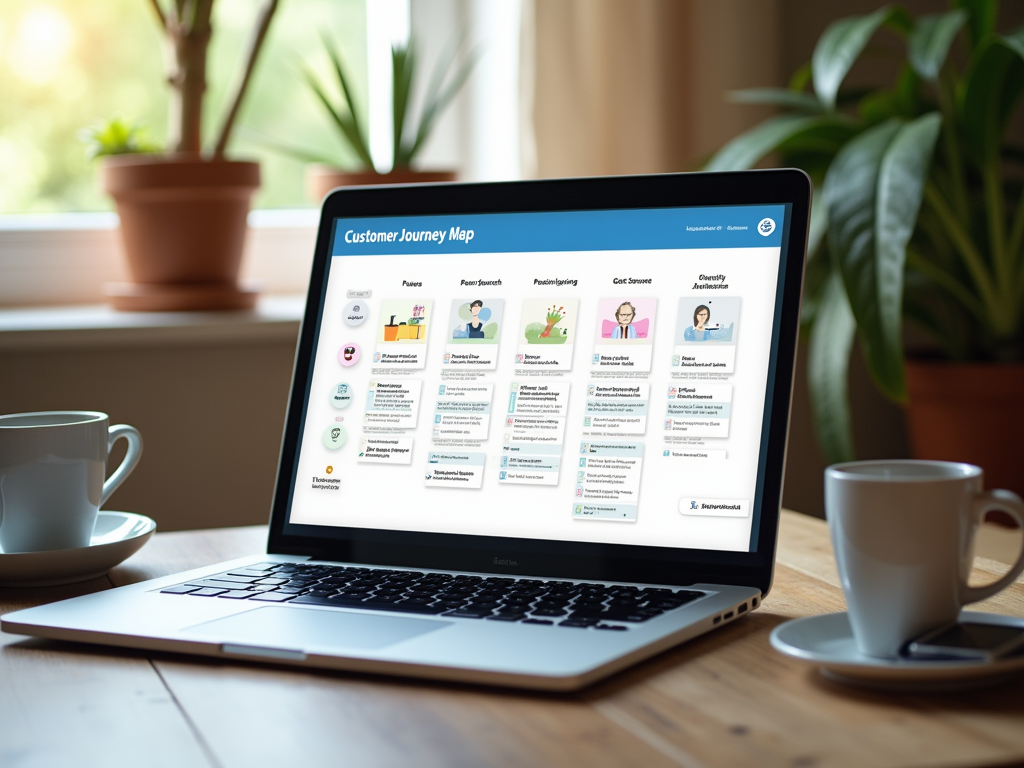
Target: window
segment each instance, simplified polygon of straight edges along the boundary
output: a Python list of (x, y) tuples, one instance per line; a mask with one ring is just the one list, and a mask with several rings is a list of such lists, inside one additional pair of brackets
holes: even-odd
[[(116, 234), (111, 201), (103, 194), (79, 136), (82, 128), (115, 114), (146, 123), (151, 138), (160, 145), (166, 133), (167, 105), (161, 35), (148, 0), (106, 0), (98, 4), (67, 0), (5, 0), (0, 5), (0, 80), (5, 84), (0, 106), (0, 305), (102, 302), (102, 283), (124, 279)], [(327, 78), (329, 63), (319, 41), (322, 31), (333, 35), (346, 53), (361, 99), (390, 99), (390, 94), (370, 89), (368, 40), (385, 45), (412, 30), (428, 70), (454, 31), (464, 27), (483, 53), (473, 75), (438, 126), (420, 161), (426, 168), (456, 167), (467, 181), (519, 178), (519, 1), (485, 0), (466, 5), (455, 0), (388, 0), (389, 13), (367, 12), (366, 0), (303, 0), (280, 5), (240, 115), (228, 154), (262, 161), (263, 186), (254, 203), (257, 209), (305, 208), (305, 212), (254, 211), (244, 275), (264, 281), (267, 292), (302, 291), (307, 279), (316, 219), (315, 203), (304, 196), (304, 162), (269, 148), (274, 141), (314, 149), (344, 164), (352, 159), (309, 90), (302, 86), (296, 65), (303, 60)], [(216, 0), (210, 57), (206, 133), (217, 131), (224, 95), (238, 69), (258, 3), (254, 0)], [(391, 127), (377, 118), (373, 130), (387, 132)]]
[[(97, 4), (70, 0), (6, 0), (0, 7), (0, 79), (5, 85), (0, 108), (0, 213), (109, 210), (112, 205), (96, 184), (94, 164), (86, 159), (80, 129), (116, 114), (146, 124), (151, 139), (162, 146), (166, 132), (167, 94), (164, 82), (163, 39), (148, 0), (106, 0)], [(263, 135), (296, 146), (312, 147), (342, 162), (351, 160), (307, 88), (302, 87), (297, 65), (303, 61), (326, 74), (329, 61), (320, 54), (320, 33), (333, 35), (346, 53), (360, 93), (366, 94), (366, 16), (364, 0), (304, 0), (280, 5), (240, 115), (229, 154), (262, 161), (263, 186), (255, 202), (256, 208), (311, 206), (304, 193), (304, 162), (271, 150)], [(258, 4), (253, 0), (217, 0), (214, 6), (214, 33), (210, 49), (204, 133), (211, 136), (218, 128), (225, 95), (237, 73)]]

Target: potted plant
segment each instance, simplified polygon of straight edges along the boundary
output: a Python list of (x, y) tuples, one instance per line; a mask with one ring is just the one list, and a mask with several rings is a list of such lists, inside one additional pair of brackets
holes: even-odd
[[(1024, 151), (1006, 141), (1006, 124), (1024, 88), (1024, 29), (1006, 35), (996, 30), (997, 0), (955, 3), (949, 12), (914, 18), (900, 8), (886, 6), (870, 14), (836, 21), (822, 33), (810, 62), (794, 75), (788, 88), (747, 90), (735, 95), (740, 102), (779, 106), (783, 111), (727, 144), (709, 161), (708, 170), (750, 168), (768, 154), (809, 173), (818, 191), (812, 213), (802, 322), (809, 339), (808, 381), (820, 441), (830, 461), (849, 459), (854, 453), (847, 393), (848, 361), (856, 337), (876, 386), (890, 399), (905, 406), (912, 450), (917, 457), (965, 460), (985, 467), (990, 484), (1024, 491), (1024, 464), (1020, 438), (1024, 430), (1024, 204), (1020, 172)], [(890, 86), (861, 92), (841, 87), (848, 72), (883, 26), (902, 40), (906, 56)], [(906, 352), (905, 324), (914, 326), (929, 342)]]
[(375, 170), (369, 147), (368, 118), (356, 97), (340, 48), (325, 36), (323, 40), (336, 84), (337, 97), (306, 65), (301, 68), (303, 78), (337, 130), (339, 139), (358, 158), (358, 168), (348, 169), (335, 158), (265, 139), (269, 146), (310, 163), (307, 169), (307, 192), (312, 199), (320, 201), (335, 187), (357, 185), (455, 181), (455, 171), (415, 170), (411, 166), (436, 126), (437, 121), (467, 80), (477, 59), (475, 51), (465, 52), (465, 35), (458, 35), (448, 45), (436, 63), (426, 89), (422, 108), (415, 120), (411, 114), (411, 100), (419, 68), (418, 48), (412, 39), (406, 46), (395, 45), (391, 50), (393, 93), (392, 107), (393, 151), (390, 170), (384, 174)]
[(170, 95), (170, 133), (165, 154), (155, 154), (155, 148), (141, 140), (137, 129), (118, 120), (92, 132), (93, 154), (103, 157), (101, 176), (103, 187), (115, 200), (132, 283), (107, 285), (108, 298), (115, 308), (125, 310), (192, 310), (249, 308), (255, 304), (256, 291), (239, 286), (238, 279), (251, 199), (261, 180), (257, 162), (227, 160), (225, 151), (258, 56), (277, 5), (277, 0), (264, 0), (246, 52), (245, 65), (228, 101), (228, 108), (211, 151), (202, 152), (203, 103), (213, 0), (151, 0), (168, 48)]

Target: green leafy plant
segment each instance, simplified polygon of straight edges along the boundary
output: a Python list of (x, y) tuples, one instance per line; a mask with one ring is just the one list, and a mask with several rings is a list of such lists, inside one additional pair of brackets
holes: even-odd
[[(914, 18), (900, 7), (886, 6), (870, 14), (836, 21), (822, 33), (810, 62), (794, 75), (787, 89), (753, 89), (733, 95), (738, 102), (779, 106), (783, 111), (727, 144), (708, 162), (709, 171), (749, 168), (773, 152), (783, 164), (805, 169), (817, 189), (811, 220), (802, 324), (808, 339), (808, 381), (820, 441), (830, 461), (854, 457), (847, 389), (848, 365), (854, 339), (858, 339), (874, 383), (892, 401), (905, 403), (904, 321), (928, 334), (935, 351), (949, 360), (1007, 362), (1024, 360), (1024, 198), (1021, 173), (1024, 150), (1005, 141), (1007, 123), (1024, 89), (1024, 28), (1008, 34), (997, 32), (998, 0), (956, 0), (948, 12)], [(894, 82), (887, 87), (863, 91), (842, 88), (848, 72), (883, 27), (900, 38), (906, 53)]]
[[(167, 149), (175, 153), (199, 155), (203, 149), (203, 102), (207, 86), (207, 55), (212, 33), (211, 20), (214, 0), (149, 0), (165, 38), (168, 64), (167, 79), (170, 89), (169, 129)], [(243, 68), (232, 88), (225, 114), (212, 149), (212, 159), (222, 159), (233, 130), (238, 112), (250, 82), (257, 60), (279, 0), (263, 0), (248, 44)], [(116, 117), (99, 126), (85, 129), (83, 133), (91, 157), (119, 154), (160, 152), (160, 147), (145, 139), (141, 127)]]
[[(393, 154), (391, 162), (392, 169), (407, 169), (423, 147), (444, 111), (466, 82), (478, 58), (477, 51), (467, 50), (466, 37), (462, 34), (455, 37), (445, 48), (435, 65), (426, 89), (422, 107), (416, 120), (411, 117), (411, 99), (419, 67), (418, 49), (413, 39), (405, 46), (393, 46), (391, 52), (393, 92), (392, 112), (393, 134)], [(337, 84), (337, 95), (333, 96), (330, 88), (319, 79), (307, 65), (301, 68), (303, 78), (336, 127), (342, 140), (356, 155), (361, 169), (369, 171), (374, 168), (369, 146), (367, 115), (361, 109), (353, 88), (353, 81), (344, 64), (342, 51), (325, 36), (323, 40)], [(278, 150), (305, 160), (333, 165), (344, 165), (328, 156), (273, 142)]]
[(136, 153), (150, 153), (159, 151), (159, 147), (148, 138), (144, 124), (131, 122), (120, 116), (115, 116), (94, 126), (83, 129), (79, 136), (87, 145), (87, 156), (91, 159), (106, 156)]

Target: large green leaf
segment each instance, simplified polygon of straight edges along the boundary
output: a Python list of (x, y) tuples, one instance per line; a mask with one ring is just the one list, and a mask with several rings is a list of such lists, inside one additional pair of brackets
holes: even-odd
[(848, 367), (855, 330), (855, 322), (839, 275), (834, 272), (827, 281), (817, 307), (808, 350), (808, 387), (820, 443), (830, 463), (853, 460), (854, 454), (848, 394)]
[(812, 68), (814, 89), (823, 107), (830, 110), (835, 108), (837, 95), (842, 82), (878, 28), (895, 17), (897, 10), (886, 6), (868, 15), (841, 19), (831, 24), (820, 37), (812, 56)]
[(741, 104), (774, 106), (798, 110), (807, 113), (819, 113), (823, 111), (821, 104), (815, 97), (810, 94), (786, 88), (754, 88), (734, 91), (729, 94), (730, 101)]
[(999, 12), (999, 0), (954, 0), (952, 5), (968, 12), (969, 16), (968, 30), (972, 49), (976, 49), (981, 42), (989, 35), (994, 33)]
[(812, 258), (817, 252), (828, 229), (828, 207), (824, 200), (817, 198), (812, 202), (808, 232), (808, 258)]
[(468, 41), (467, 33), (463, 29), (451, 39), (436, 63), (425, 93), (419, 125), (406, 151), (406, 156), (410, 161), (420, 150), (431, 133), (442, 113), (466, 82), (481, 54), (480, 49), (471, 49), (464, 54), (459, 62), (460, 53), (464, 51)]
[(781, 115), (769, 119), (731, 141), (715, 154), (704, 168), (709, 171), (745, 170), (751, 168), (762, 158), (790, 139), (804, 131), (824, 123), (823, 117), (817, 116), (794, 115)]
[(913, 69), (922, 79), (933, 82), (937, 80), (942, 67), (946, 61), (951, 44), (968, 19), (966, 11), (959, 9), (942, 14), (928, 15), (919, 18), (908, 39), (908, 58)]
[(407, 46), (392, 46), (392, 99), (393, 147), (392, 166), (396, 168), (408, 167), (407, 147), (404, 140), (405, 126), (408, 114), (417, 59), (415, 45), (411, 40)]
[(1010, 35), (988, 38), (975, 53), (964, 86), (962, 97), (961, 114), (968, 145), (980, 162), (990, 161), (998, 154), (1004, 127), (1024, 88), (1024, 27)]
[(910, 123), (890, 120), (856, 137), (839, 153), (830, 168), (825, 183), (829, 220), (829, 244), (856, 318), (868, 366), (879, 388), (892, 399), (902, 401), (906, 397), (902, 353), (902, 296), (906, 246), (914, 230), (930, 162), (941, 124), (941, 115), (932, 112)]

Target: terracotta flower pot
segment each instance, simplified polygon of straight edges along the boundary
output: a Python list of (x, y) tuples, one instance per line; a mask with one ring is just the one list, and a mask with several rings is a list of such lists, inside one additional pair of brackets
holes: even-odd
[(408, 169), (397, 169), (383, 175), (372, 171), (349, 172), (331, 166), (320, 164), (310, 164), (306, 170), (306, 186), (308, 198), (320, 203), (331, 190), (340, 187), (385, 184), (401, 184), (439, 182), (451, 182), (456, 180), (457, 173), (449, 171), (423, 171)]
[(986, 488), (1006, 488), (1024, 496), (1024, 364), (995, 364), (907, 361), (906, 369), (909, 404), (905, 410), (913, 458), (960, 461), (980, 465), (984, 470)]
[(139, 311), (238, 309), (253, 307), (258, 292), (238, 286), (238, 276), (242, 258), (251, 198), (261, 183), (258, 162), (210, 161), (193, 156), (126, 155), (106, 158), (102, 167), (102, 187), (114, 198), (121, 223), (120, 228), (132, 283), (109, 284), (106, 288), (110, 303), (117, 309)]

